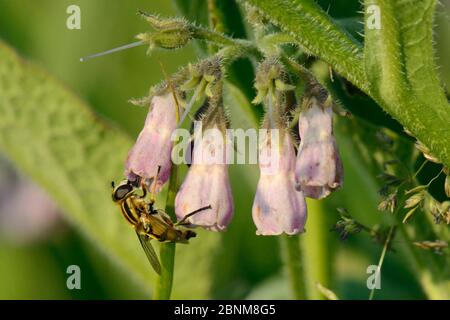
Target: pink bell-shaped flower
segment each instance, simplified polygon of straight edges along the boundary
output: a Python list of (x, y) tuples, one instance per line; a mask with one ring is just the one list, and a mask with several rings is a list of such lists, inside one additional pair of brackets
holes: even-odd
[(257, 228), (256, 235), (279, 235), (283, 233), (290, 235), (296, 234), (304, 232), (304, 226), (306, 222), (307, 212), (306, 203), (302, 192), (295, 189), (295, 179), (294, 175), (295, 163), (295, 152), (291, 137), (288, 132), (281, 132), (281, 139), (275, 139), (272, 134), (260, 144), (260, 171), (261, 173), (257, 188), (252, 210), (253, 220)]
[(318, 199), (322, 199), (338, 188), (343, 184), (343, 167), (333, 132), (332, 115), (332, 108), (321, 106), (317, 100), (313, 96), (310, 106), (300, 114), (299, 121), (299, 130), (301, 140), (297, 157), (295, 176), (296, 177), (297, 189), (303, 191), (306, 197)]
[(130, 151), (127, 158), (126, 163), (125, 175), (129, 180), (134, 181), (141, 178), (146, 183), (148, 187), (154, 187), (152, 191), (159, 192), (162, 187), (169, 179), (172, 164), (171, 159), (171, 155), (173, 144), (171, 137), (173, 132), (177, 127), (178, 116), (180, 112), (179, 108), (172, 92), (168, 91), (165, 94), (154, 96), (151, 101), (150, 110), (148, 114), (143, 128), (139, 135), (135, 144)]
[(211, 205), (210, 209), (203, 210), (188, 218), (188, 222), (193, 225), (202, 227), (212, 231), (222, 231), (226, 229), (233, 216), (233, 201), (226, 160), (226, 139), (223, 131), (215, 126), (205, 131), (205, 133), (200, 139), (196, 137), (194, 145), (192, 164), (185, 179), (178, 192), (175, 201), (175, 210), (178, 220), (182, 219), (188, 214), (198, 209)]

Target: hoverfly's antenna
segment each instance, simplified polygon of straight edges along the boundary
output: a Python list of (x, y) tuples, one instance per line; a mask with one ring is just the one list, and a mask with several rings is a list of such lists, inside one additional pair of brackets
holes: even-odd
[(113, 181), (112, 180), (111, 185), (112, 189), (116, 188), (115, 187), (115, 182)]
[(128, 44), (118, 47), (102, 52), (94, 54), (84, 57), (80, 58), (80, 62), (83, 62), (91, 59), (110, 54), (116, 52), (124, 50), (135, 47), (140, 46), (145, 44), (145, 41), (141, 40), (142, 41), (139, 41)]

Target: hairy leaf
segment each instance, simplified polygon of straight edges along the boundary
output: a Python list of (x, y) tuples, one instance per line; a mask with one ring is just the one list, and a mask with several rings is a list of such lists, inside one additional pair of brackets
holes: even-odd
[[(366, 24), (365, 66), (372, 96), (381, 104), (383, 108), (401, 123), (431, 150), (432, 154), (445, 164), (450, 164), (450, 106), (439, 83), (434, 60), (432, 41), (432, 28), (435, 0), (410, 1), (406, 0), (399, 1), (369, 0), (365, 2), (367, 8), (374, 5), (380, 8), (381, 28), (370, 28)], [(371, 13), (366, 13), (368, 19)]]
[(134, 238), (119, 214), (110, 197), (110, 181), (119, 177), (123, 169), (123, 160), (131, 143), (128, 138), (93, 115), (84, 103), (66, 89), (63, 85), (40, 69), (20, 59), (15, 52), (0, 42), (0, 147), (19, 168), (47, 189), (67, 215), (70, 221), (80, 226), (81, 230), (101, 248), (123, 262), (129, 270), (140, 278), (148, 278), (149, 273), (139, 251)]

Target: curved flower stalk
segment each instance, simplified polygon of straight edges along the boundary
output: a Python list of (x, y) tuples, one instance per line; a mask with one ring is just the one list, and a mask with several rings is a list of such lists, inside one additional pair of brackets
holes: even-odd
[[(260, 163), (261, 176), (257, 186), (257, 189), (252, 211), (253, 220), (257, 228), (256, 235), (279, 235), (283, 233), (290, 235), (296, 234), (304, 232), (304, 226), (306, 222), (307, 214), (306, 203), (302, 192), (295, 189), (295, 179), (294, 175), (295, 163), (295, 153), (293, 143), (289, 133), (283, 130), (279, 140), (274, 139), (273, 134), (263, 142), (260, 147)], [(261, 159), (269, 155), (269, 159)], [(278, 162), (276, 165), (272, 162)], [(273, 168), (277, 168), (274, 172)]]
[(307, 108), (300, 114), (299, 121), (299, 130), (301, 140), (297, 157), (296, 169), (295, 174), (297, 190), (302, 190), (307, 197), (318, 199), (324, 198), (343, 184), (343, 168), (335, 138), (333, 134), (332, 114), (333, 115), (332, 107), (321, 104), (315, 97), (311, 97)]
[(228, 174), (227, 155), (227, 144), (226, 133), (227, 123), (220, 96), (218, 106), (215, 107), (215, 99), (210, 99), (209, 104), (209, 109), (203, 119), (206, 129), (204, 134), (197, 132), (193, 151), (192, 164), (184, 181), (175, 199), (175, 210), (178, 220), (182, 219), (188, 214), (200, 208), (210, 205), (210, 209), (204, 210), (188, 218), (188, 222), (193, 225), (202, 227), (212, 231), (222, 231), (226, 229), (233, 216), (234, 209), (231, 188)]
[(173, 143), (171, 139), (172, 132), (177, 128), (179, 115), (181, 111), (176, 101), (174, 93), (170, 91), (152, 97), (150, 109), (145, 122), (144, 127), (139, 135), (135, 144), (130, 151), (126, 163), (125, 176), (132, 181), (143, 179), (147, 186), (156, 192), (159, 192), (164, 184), (168, 181), (172, 164), (171, 159), (171, 155)]

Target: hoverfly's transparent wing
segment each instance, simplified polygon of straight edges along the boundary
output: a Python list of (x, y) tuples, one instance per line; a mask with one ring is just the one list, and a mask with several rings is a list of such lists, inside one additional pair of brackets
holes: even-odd
[(144, 251), (149, 261), (155, 272), (159, 275), (161, 274), (161, 266), (157, 255), (153, 247), (150, 242), (151, 239), (144, 236), (136, 232), (137, 236)]

